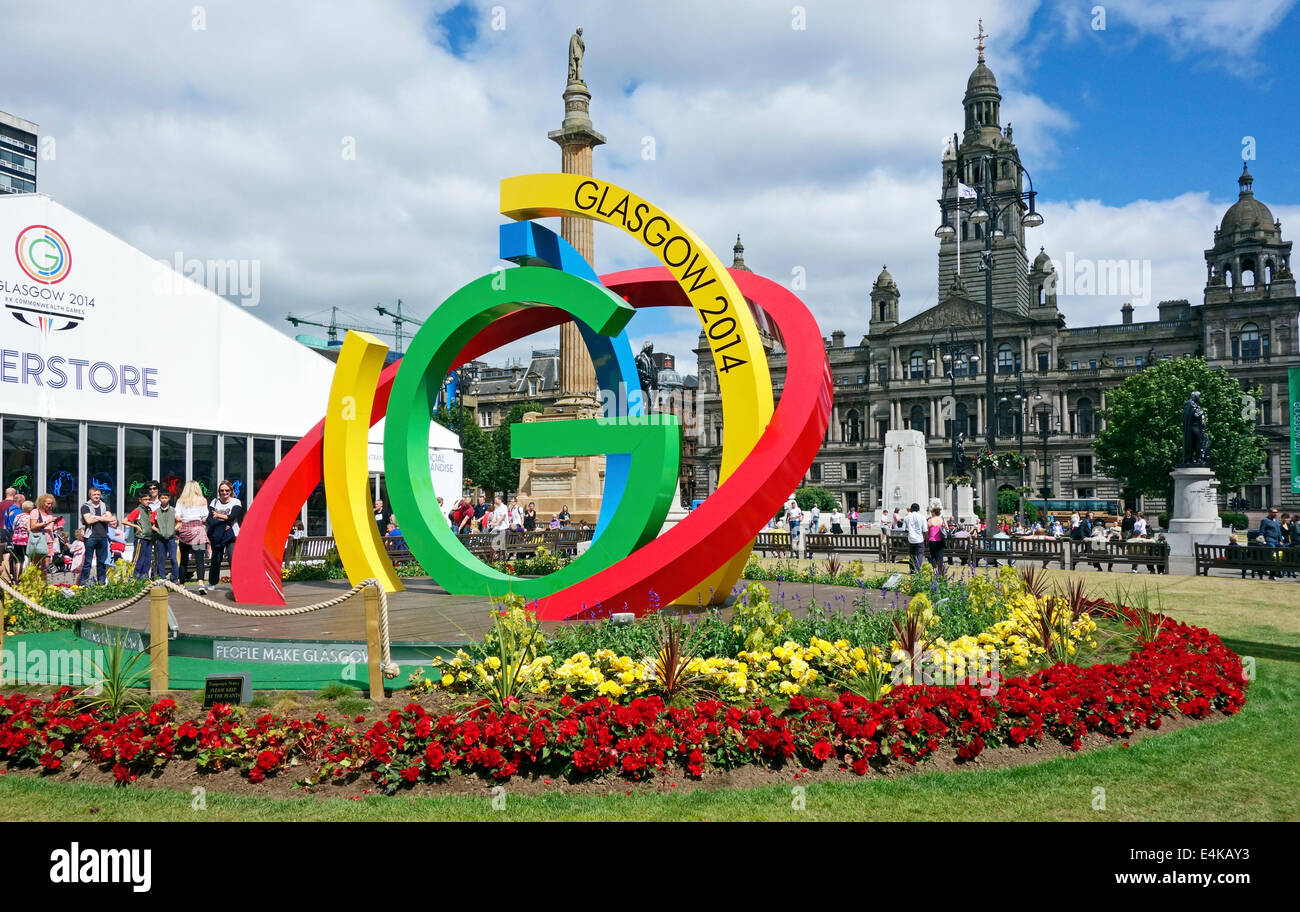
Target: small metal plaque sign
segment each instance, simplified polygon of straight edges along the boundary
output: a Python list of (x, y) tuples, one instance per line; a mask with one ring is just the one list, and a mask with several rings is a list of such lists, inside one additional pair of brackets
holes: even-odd
[(209, 708), (218, 703), (233, 705), (251, 702), (252, 694), (250, 673), (245, 672), (206, 676), (205, 681), (203, 707)]

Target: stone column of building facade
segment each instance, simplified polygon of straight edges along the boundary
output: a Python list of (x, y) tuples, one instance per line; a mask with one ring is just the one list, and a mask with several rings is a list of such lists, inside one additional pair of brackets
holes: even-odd
[[(594, 523), (599, 511), (606, 463), (603, 456), (521, 459), (519, 495), (520, 503), (535, 502), (540, 526), (566, 507), (573, 523)], [(561, 326), (559, 376), (560, 398), (554, 407), (524, 416), (524, 421), (555, 421), (596, 417), (600, 406), (594, 367), (577, 325), (571, 321)], [(575, 35), (579, 48), (575, 69), (574, 44), (571, 38), (569, 79), (564, 92), (565, 116), (560, 129), (547, 134), (561, 148), (561, 172), (589, 176), (593, 175), (593, 147), (605, 143), (605, 137), (593, 129), (589, 114), (590, 92), (581, 78), (581, 30)], [(562, 217), (560, 234), (594, 267), (594, 222), (582, 217)]]

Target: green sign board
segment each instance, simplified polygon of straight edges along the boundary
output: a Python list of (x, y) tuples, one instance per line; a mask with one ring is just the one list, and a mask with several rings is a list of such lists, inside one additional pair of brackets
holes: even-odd
[(1291, 448), (1291, 493), (1300, 493), (1300, 368), (1290, 368), (1288, 373), (1289, 379), (1289, 416)]

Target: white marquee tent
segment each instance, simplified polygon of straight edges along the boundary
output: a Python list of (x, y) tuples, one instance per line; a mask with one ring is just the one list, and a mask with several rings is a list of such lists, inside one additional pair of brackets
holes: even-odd
[[(0, 197), (0, 469), (4, 486), (16, 484), (31, 495), (55, 493), (59, 512), (72, 514), (91, 484), (102, 488), (111, 507), (130, 510), (133, 490), (141, 481), (197, 479), (212, 491), (222, 477), (236, 481), (246, 506), (280, 457), (322, 417), (335, 364), (259, 319), (255, 308), (230, 301), (208, 288), (256, 301), (262, 264), (252, 261), (188, 261), (179, 273), (40, 193)], [(430, 437), (430, 464), (437, 492), (450, 504), (461, 494), (462, 462), (456, 435), (434, 423)], [(304, 512), (310, 533), (325, 534), (327, 523), (319, 490)], [(371, 473), (382, 472), (382, 423), (370, 433)]]

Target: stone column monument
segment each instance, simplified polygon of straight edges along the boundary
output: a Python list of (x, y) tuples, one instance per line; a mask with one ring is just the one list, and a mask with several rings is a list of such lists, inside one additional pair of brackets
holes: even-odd
[[(519, 499), (535, 501), (540, 519), (548, 519), (567, 505), (573, 522), (595, 523), (599, 510), (605, 467), (604, 456), (521, 459)], [(606, 142), (605, 137), (593, 129), (589, 113), (590, 93), (581, 76), (585, 46), (580, 27), (569, 40), (567, 86), (563, 93), (565, 116), (560, 129), (547, 134), (560, 147), (562, 173), (592, 176), (593, 148)], [(559, 402), (544, 413), (528, 413), (524, 421), (543, 421), (598, 417), (600, 405), (594, 367), (576, 324), (569, 320), (560, 330)], [(585, 217), (563, 217), (561, 221), (561, 235), (590, 263), (594, 264), (593, 222)]]
[[(580, 26), (570, 38), (568, 60), (568, 81), (564, 92), (565, 116), (560, 129), (547, 134), (561, 149), (561, 169), (562, 173), (591, 176), (593, 172), (593, 148), (606, 142), (605, 137), (594, 130), (589, 113), (591, 94), (581, 76), (585, 47)], [(576, 324), (570, 321), (561, 326), (560, 363), (560, 391), (576, 405), (596, 405), (598, 395), (594, 367)], [(593, 222), (585, 217), (566, 217), (561, 218), (561, 235), (590, 263), (594, 263), (594, 249)]]
[(1209, 465), (1209, 437), (1199, 391), (1194, 391), (1183, 406), (1183, 461), (1171, 473), (1174, 483), (1174, 496), (1170, 508), (1169, 530), (1166, 535), (1172, 557), (1193, 557), (1195, 544), (1227, 544), (1229, 532), (1223, 528), (1218, 513), (1217, 479)]

